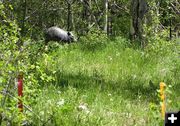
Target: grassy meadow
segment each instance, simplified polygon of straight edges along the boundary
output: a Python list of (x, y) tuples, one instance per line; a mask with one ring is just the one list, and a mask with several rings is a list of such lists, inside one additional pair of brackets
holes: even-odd
[(33, 111), (30, 123), (32, 125), (67, 126), (156, 126), (163, 125), (160, 110), (160, 99), (158, 93), (159, 83), (164, 81), (167, 85), (167, 111), (180, 109), (180, 62), (178, 58), (178, 52), (177, 54), (178, 47), (176, 42), (172, 43), (166, 42), (160, 46), (151, 44), (144, 49), (140, 49), (138, 46), (130, 44), (128, 40), (122, 38), (118, 38), (107, 42), (105, 47), (89, 50), (84, 48), (88, 48), (87, 44), (77, 43), (61, 45), (54, 43), (49, 44), (47, 53), (42, 54), (41, 58), (38, 60), (41, 70), (45, 71), (46, 75), (38, 74), (41, 80), (41, 92), (39, 92), (35, 98), (35, 102), (32, 107)]

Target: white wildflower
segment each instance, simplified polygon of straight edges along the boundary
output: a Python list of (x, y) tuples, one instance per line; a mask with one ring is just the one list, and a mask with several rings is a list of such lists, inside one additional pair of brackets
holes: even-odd
[(78, 110), (80, 110), (86, 112), (87, 114), (90, 113), (89, 108), (88, 110), (87, 104), (81, 104), (78, 106)]
[(56, 105), (60, 106), (64, 105), (65, 102), (64, 99), (62, 99), (56, 103), (58, 104)]

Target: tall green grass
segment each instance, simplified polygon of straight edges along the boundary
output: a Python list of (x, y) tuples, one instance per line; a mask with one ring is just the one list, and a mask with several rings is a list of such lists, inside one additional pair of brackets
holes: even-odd
[(158, 46), (153, 44), (148, 46), (144, 50), (135, 47), (130, 44), (128, 40), (122, 38), (118, 38), (112, 41), (107, 41), (105, 47), (89, 50), (84, 48), (88, 48), (89, 44), (76, 43), (68, 45), (60, 45), (56, 48), (51, 48), (51, 51), (43, 55), (41, 59), (39, 60), (41, 68), (46, 71), (47, 75), (53, 78), (50, 84), (43, 82), (43, 91), (37, 98), (38, 103), (32, 107), (36, 111), (38, 116), (34, 116), (32, 124), (37, 125), (41, 125), (45, 123), (44, 125), (61, 125), (66, 126), (73, 125), (82, 126), (87, 125), (92, 126), (97, 125), (118, 126), (122, 125), (126, 126), (142, 126), (147, 125), (151, 126), (158, 125), (161, 123), (159, 108), (155, 107), (153, 112), (153, 104), (158, 106), (159, 102), (157, 91), (159, 87), (159, 82), (163, 81), (168, 85), (172, 85), (172, 93), (175, 94), (170, 96), (171, 103), (168, 107), (169, 110), (176, 110), (180, 109), (180, 93), (179, 89), (180, 82), (179, 77), (180, 63), (177, 52), (174, 48), (177, 46), (172, 43), (163, 42)]

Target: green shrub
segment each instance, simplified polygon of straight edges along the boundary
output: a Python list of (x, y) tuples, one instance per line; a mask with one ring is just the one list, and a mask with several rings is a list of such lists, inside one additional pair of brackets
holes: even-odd
[(175, 47), (176, 47), (175, 45), (176, 43), (172, 41), (170, 42), (171, 41), (166, 41), (162, 39), (155, 39), (154, 42), (149, 43), (149, 44), (146, 49), (146, 52), (147, 50), (149, 54), (157, 56), (168, 56), (172, 55), (173, 52), (173, 54), (177, 53), (177, 51)]
[(106, 34), (98, 30), (91, 30), (86, 37), (82, 37), (81, 42), (81, 48), (84, 50), (94, 51), (98, 49), (104, 49), (102, 48), (106, 47), (107, 42), (107, 38)]
[[(0, 103), (1, 101), (0, 108), (0, 125), (20, 125), (29, 118), (31, 118), (30, 113), (28, 109), (24, 107), (24, 113), (20, 114), (17, 106), (18, 102), (17, 89), (14, 81), (17, 77), (19, 73), (19, 72), (23, 72), (24, 78), (24, 89), (23, 91), (24, 95), (23, 100), (23, 104), (27, 106), (30, 105), (34, 104), (34, 101), (37, 93), (42, 91), (37, 89), (39, 89), (39, 81), (37, 75), (38, 71), (42, 77), (43, 74), (38, 68), (37, 58), (41, 55), (37, 55), (39, 50), (39, 48), (32, 48), (34, 47), (30, 39), (24, 38), (20, 38), (20, 30), (17, 25), (16, 21), (10, 20), (7, 18), (5, 12), (4, 14), (4, 9), (5, 9), (4, 5), (0, 2), (0, 18), (3, 20), (0, 20)], [(24, 43), (21, 47), (19, 44), (20, 39)], [(9, 6), (10, 8), (8, 9), (12, 10), (11, 6)]]

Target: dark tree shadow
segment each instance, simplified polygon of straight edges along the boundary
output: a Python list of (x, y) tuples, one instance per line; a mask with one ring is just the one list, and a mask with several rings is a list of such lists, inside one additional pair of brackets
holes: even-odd
[(155, 91), (159, 88), (158, 84), (157, 86), (153, 86), (149, 85), (144, 86), (143, 82), (136, 80), (136, 83), (134, 80), (133, 82), (131, 78), (128, 78), (128, 80), (121, 80), (117, 81), (109, 80), (104, 79), (102, 76), (95, 74), (91, 76), (88, 76), (81, 73), (74, 74), (68, 73), (57, 72), (56, 76), (56, 80), (54, 84), (57, 86), (59, 86), (64, 89), (69, 86), (71, 86), (75, 88), (83, 90), (90, 89), (98, 89), (99, 92), (111, 92), (122, 96), (127, 99), (136, 99), (139, 97), (140, 97), (149, 101), (149, 100), (154, 102), (158, 99), (157, 96), (157, 91)]

